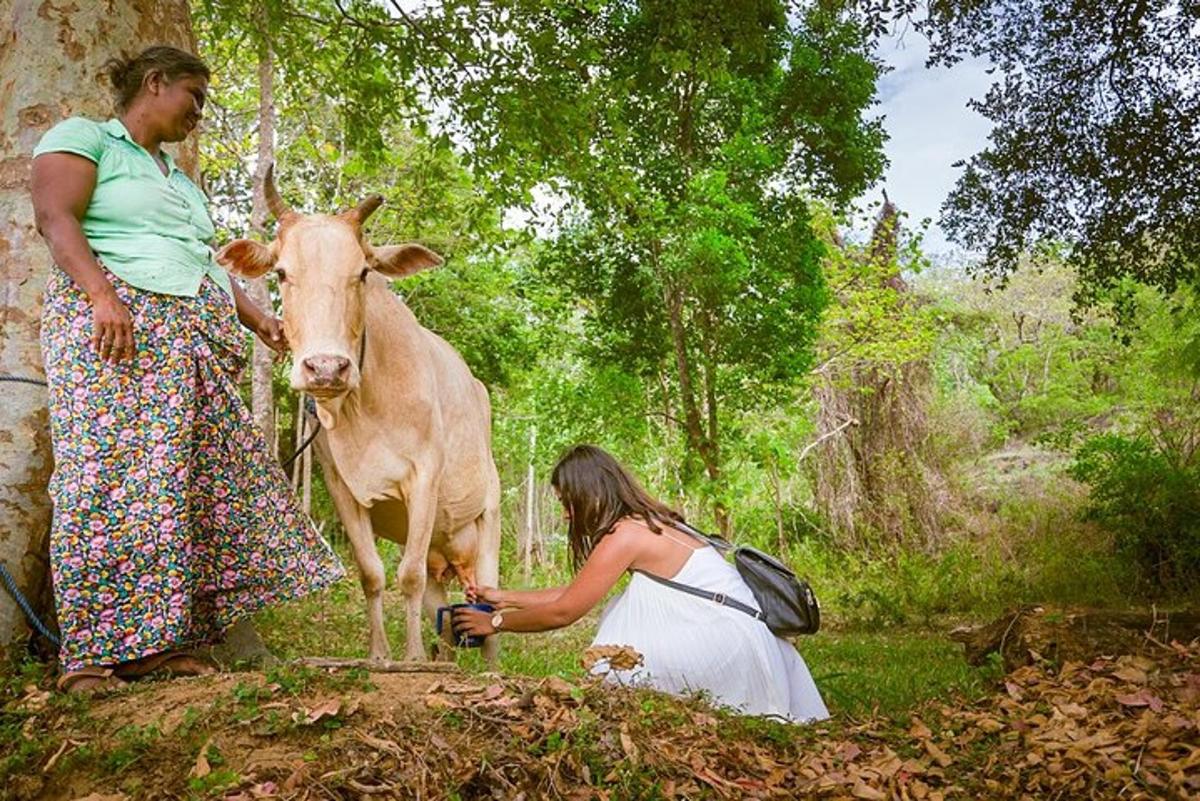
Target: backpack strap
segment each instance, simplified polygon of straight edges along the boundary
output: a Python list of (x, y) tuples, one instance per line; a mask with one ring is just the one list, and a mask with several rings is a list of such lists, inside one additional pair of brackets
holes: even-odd
[(762, 612), (722, 593), (712, 592), (700, 589), (652, 574), (636, 568), (633, 572), (639, 573), (654, 581), (682, 592), (711, 601), (718, 604), (738, 610), (758, 620), (765, 620)]
[(711, 546), (719, 552), (725, 554), (733, 550), (733, 545), (724, 539), (720, 537), (709, 535), (702, 532), (685, 522), (681, 521), (674, 522), (674, 527), (706, 543)]

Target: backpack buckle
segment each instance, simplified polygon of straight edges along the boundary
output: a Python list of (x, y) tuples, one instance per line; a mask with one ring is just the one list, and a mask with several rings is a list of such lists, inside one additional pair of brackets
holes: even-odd
[(717, 592), (713, 596), (713, 601), (721, 605), (725, 605), (727, 599), (725, 594)]

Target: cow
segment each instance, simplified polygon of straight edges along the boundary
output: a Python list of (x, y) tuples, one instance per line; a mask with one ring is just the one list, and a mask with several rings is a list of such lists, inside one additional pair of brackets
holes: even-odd
[[(322, 428), (316, 448), (327, 486), (348, 537), (366, 598), (369, 626), (369, 655), (372, 660), (391, 659), (383, 612), (384, 566), (373, 538), (382, 537), (404, 545), (396, 581), (406, 601), (406, 660), (425, 660), (420, 626), (422, 607), (428, 617), (446, 603), (445, 582), (453, 577), (465, 584), (499, 586), (500, 484), (491, 449), (491, 413), (487, 390), (448, 342), (422, 326), (391, 288), (390, 282), (442, 264), (441, 256), (417, 243), (372, 247), (363, 236), (362, 225), (383, 201), (375, 194), (348, 211), (334, 215), (297, 213), (288, 208), (278, 193), (270, 168), (264, 185), (268, 207), (279, 222), (276, 237), (269, 245), (239, 238), (222, 247), (215, 258), (234, 275), (253, 279), (273, 270), (279, 278), (284, 331), (292, 352), (291, 387), (312, 395)], [(498, 637), (487, 637), (482, 650), (489, 662), (497, 657)]]

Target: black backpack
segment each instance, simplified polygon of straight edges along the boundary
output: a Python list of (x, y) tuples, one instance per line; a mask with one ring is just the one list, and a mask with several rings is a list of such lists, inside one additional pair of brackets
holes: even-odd
[(820, 623), (820, 611), (819, 604), (809, 584), (796, 576), (794, 572), (776, 558), (752, 547), (736, 546), (721, 538), (705, 534), (684, 523), (676, 523), (677, 528), (707, 543), (724, 555), (732, 552), (735, 567), (752, 592), (761, 611), (724, 595), (683, 584), (641, 571), (637, 571), (657, 582), (673, 588), (735, 609), (763, 621), (775, 635), (785, 637), (817, 633)]

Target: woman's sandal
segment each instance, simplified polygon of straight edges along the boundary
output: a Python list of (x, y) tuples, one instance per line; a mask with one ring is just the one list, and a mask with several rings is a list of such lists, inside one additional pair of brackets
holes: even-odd
[(210, 675), (219, 671), (215, 666), (197, 656), (180, 651), (165, 651), (136, 660), (118, 665), (115, 671), (117, 676), (123, 679), (136, 679), (157, 673), (163, 673), (170, 676), (195, 676)]
[(116, 675), (113, 668), (98, 666), (86, 666), (79, 669), (65, 673), (56, 681), (56, 687), (59, 691), (71, 694), (96, 695), (113, 691), (128, 686), (128, 682)]

